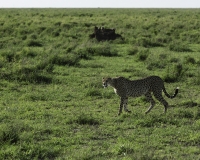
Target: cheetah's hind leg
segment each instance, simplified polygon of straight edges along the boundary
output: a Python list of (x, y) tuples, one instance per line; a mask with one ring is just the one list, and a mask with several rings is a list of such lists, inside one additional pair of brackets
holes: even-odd
[(168, 102), (162, 97), (162, 93), (160, 92), (156, 93), (154, 93), (155, 98), (159, 101), (164, 105), (164, 114), (166, 114), (168, 107)]

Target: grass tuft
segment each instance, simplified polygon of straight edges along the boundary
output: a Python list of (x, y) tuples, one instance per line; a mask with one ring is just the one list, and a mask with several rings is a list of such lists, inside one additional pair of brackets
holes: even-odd
[(76, 116), (75, 119), (74, 119), (68, 123), (74, 123), (74, 122), (80, 125), (100, 125), (100, 120), (99, 120), (91, 115), (88, 115), (83, 113), (83, 114)]
[(19, 125), (21, 124), (14, 123), (9, 125), (4, 125), (1, 127), (0, 134), (0, 138), (1, 144), (17, 144), (20, 140), (20, 133), (22, 132), (23, 128), (23, 126)]
[(134, 149), (129, 147), (130, 146), (121, 145), (118, 150), (117, 153), (119, 155), (123, 155), (134, 154)]

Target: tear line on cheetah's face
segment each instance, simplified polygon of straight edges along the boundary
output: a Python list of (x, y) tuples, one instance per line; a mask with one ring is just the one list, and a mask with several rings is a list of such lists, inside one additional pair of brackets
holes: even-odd
[(107, 88), (108, 87), (110, 78), (102, 78), (102, 83), (104, 88)]

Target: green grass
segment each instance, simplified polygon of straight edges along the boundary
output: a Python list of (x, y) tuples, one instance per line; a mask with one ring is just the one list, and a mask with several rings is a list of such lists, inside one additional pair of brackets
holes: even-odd
[[(200, 159), (199, 152), (200, 138), (199, 134), (200, 122), (200, 102), (199, 98), (200, 72), (200, 47), (199, 43), (200, 13), (199, 9), (76, 9), (0, 9), (0, 111), (0, 159), (113, 159)], [(110, 77), (123, 76), (132, 80), (152, 75), (158, 75), (163, 78), (167, 91), (172, 95), (176, 87), (180, 87), (180, 91), (176, 98), (172, 100), (166, 98), (170, 105), (167, 114), (163, 116), (164, 107), (158, 102), (148, 115), (143, 114), (150, 105), (144, 97), (134, 98), (129, 98), (129, 108), (133, 113), (124, 113), (118, 117), (119, 97), (115, 95), (112, 88), (103, 89), (101, 82), (102, 77)], [(116, 33), (120, 34), (126, 39), (123, 41), (118, 39), (113, 41), (99, 42), (89, 38), (95, 25), (116, 29)]]

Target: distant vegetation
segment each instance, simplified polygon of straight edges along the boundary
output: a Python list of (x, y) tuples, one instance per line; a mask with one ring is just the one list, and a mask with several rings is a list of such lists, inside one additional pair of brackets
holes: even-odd
[[(200, 9), (195, 9), (0, 9), (0, 116), (0, 159), (124, 159), (199, 159), (199, 153), (200, 137), (199, 133), (200, 119)], [(170, 107), (166, 115), (162, 115), (163, 107), (159, 102), (148, 116), (144, 114), (149, 104), (144, 97), (129, 99), (129, 107), (132, 113), (128, 114), (124, 113), (118, 117), (117, 115), (119, 100), (111, 88), (103, 89), (101, 82), (102, 77), (108, 77), (123, 76), (130, 79), (142, 78), (151, 75), (158, 75), (163, 78), (168, 92), (173, 94), (175, 87), (180, 86), (180, 92), (175, 100), (168, 100)], [(95, 39), (90, 39), (89, 35), (94, 32), (94, 26), (101, 26), (107, 28), (115, 28), (115, 32), (121, 35), (124, 39), (119, 38), (114, 40), (99, 42)]]

